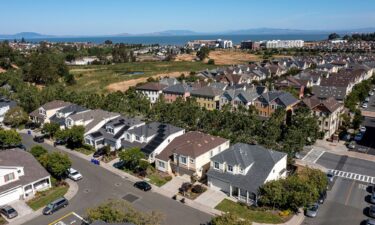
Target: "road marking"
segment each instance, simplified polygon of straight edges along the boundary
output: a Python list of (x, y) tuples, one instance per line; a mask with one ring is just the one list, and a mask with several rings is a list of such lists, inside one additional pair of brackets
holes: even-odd
[(316, 163), (321, 156), (325, 153), (325, 151), (316, 149), (313, 149), (309, 151), (302, 159), (302, 161), (310, 162), (312, 163)]
[(332, 173), (335, 176), (343, 178), (348, 179), (359, 181), (367, 183), (375, 184), (375, 177), (370, 176), (366, 175), (353, 173), (349, 172), (342, 171), (338, 170), (330, 169), (328, 171)]
[(53, 225), (67, 217), (73, 214), (73, 212), (71, 212), (63, 216), (58, 219), (57, 219), (51, 223), (49, 223), (49, 225)]
[(358, 186), (358, 188), (362, 190), (366, 190), (367, 189), (367, 185), (366, 185), (359, 183)]
[(353, 181), (348, 193), (346, 198), (345, 205), (347, 205), (349, 201), (351, 195), (355, 182)]

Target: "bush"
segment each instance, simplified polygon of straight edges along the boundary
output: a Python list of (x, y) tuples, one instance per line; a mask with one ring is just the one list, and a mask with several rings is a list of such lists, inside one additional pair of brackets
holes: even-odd
[(183, 183), (179, 189), (179, 191), (180, 193), (187, 192), (192, 188), (192, 184), (188, 182), (184, 182), (186, 183)]
[(214, 59), (209, 59), (207, 63), (207, 64), (211, 65), (215, 65), (215, 63)]
[(30, 151), (30, 152), (35, 158), (39, 158), (42, 155), (46, 154), (48, 151), (44, 148), (42, 146), (36, 145), (38, 146), (33, 146)]
[(195, 193), (199, 194), (202, 193), (206, 191), (206, 188), (201, 185), (197, 185), (193, 186), (193, 187), (191, 191), (194, 193)]

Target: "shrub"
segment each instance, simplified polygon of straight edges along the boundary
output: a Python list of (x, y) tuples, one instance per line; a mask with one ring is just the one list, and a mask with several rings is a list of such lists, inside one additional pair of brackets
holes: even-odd
[(207, 64), (211, 65), (215, 65), (215, 63), (214, 59), (209, 59), (207, 63)]
[(42, 154), (43, 155), (47, 153), (47, 150), (41, 146), (37, 145), (38, 146), (33, 146), (30, 151), (30, 152), (35, 158), (39, 158)]
[(201, 185), (197, 185), (193, 186), (193, 187), (191, 191), (194, 193), (195, 193), (199, 194), (204, 192), (205, 190), (206, 192), (206, 188)]
[(183, 183), (179, 189), (180, 194), (181, 193), (189, 191), (192, 187), (192, 184), (188, 182), (184, 182), (186, 183)]

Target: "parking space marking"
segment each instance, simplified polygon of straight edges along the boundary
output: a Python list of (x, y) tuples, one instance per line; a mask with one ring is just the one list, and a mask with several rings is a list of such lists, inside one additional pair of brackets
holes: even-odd
[(346, 205), (348, 205), (351, 194), (355, 183), (355, 181), (353, 181), (351, 185), (348, 193), (346, 197), (345, 204)]
[(338, 170), (330, 169), (328, 171), (332, 172), (334, 176), (340, 177), (353, 180), (369, 183), (375, 184), (375, 177), (359, 174), (348, 172)]

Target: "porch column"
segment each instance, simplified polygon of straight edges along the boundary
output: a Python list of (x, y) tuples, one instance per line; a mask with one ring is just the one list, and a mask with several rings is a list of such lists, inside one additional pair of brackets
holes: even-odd
[(52, 186), (51, 183), (51, 179), (49, 175), (48, 180), (49, 188), (53, 187)]
[(229, 196), (232, 197), (232, 185), (230, 185), (229, 192)]
[(238, 198), (240, 201), (241, 195), (241, 188), (238, 188)]
[(249, 193), (250, 192), (246, 191), (246, 203), (249, 204)]

